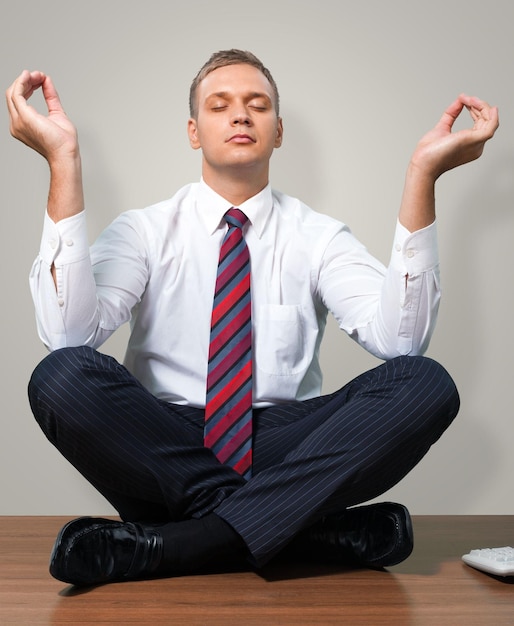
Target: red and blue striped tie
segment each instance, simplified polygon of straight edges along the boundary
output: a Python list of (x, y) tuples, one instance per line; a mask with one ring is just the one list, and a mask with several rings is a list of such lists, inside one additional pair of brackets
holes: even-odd
[(221, 246), (212, 313), (206, 400), (204, 441), (206, 446), (212, 449), (221, 463), (229, 465), (247, 479), (251, 478), (252, 458), (252, 350), (250, 282), (250, 262), (248, 249), (242, 234), (242, 229), (248, 218), (238, 209), (232, 208), (225, 215), (228, 229)]

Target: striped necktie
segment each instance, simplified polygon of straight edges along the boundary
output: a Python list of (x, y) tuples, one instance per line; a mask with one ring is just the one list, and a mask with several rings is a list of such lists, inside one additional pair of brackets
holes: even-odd
[(251, 478), (252, 456), (252, 355), (250, 277), (250, 262), (248, 249), (241, 230), (248, 218), (238, 209), (233, 207), (224, 215), (229, 227), (221, 245), (212, 313), (207, 382), (204, 440), (206, 446), (212, 449), (221, 463), (229, 465), (247, 479)]

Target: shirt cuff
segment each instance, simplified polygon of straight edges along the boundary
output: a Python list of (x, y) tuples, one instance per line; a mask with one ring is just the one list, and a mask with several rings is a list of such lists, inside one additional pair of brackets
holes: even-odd
[(54, 264), (57, 266), (73, 263), (83, 259), (89, 255), (89, 247), (86, 224), (85, 211), (71, 217), (63, 219), (56, 223), (49, 217), (48, 212), (45, 215), (40, 250), (40, 258), (50, 266)]
[(419, 274), (434, 268), (439, 264), (437, 233), (436, 221), (424, 228), (416, 231), (412, 233), (398, 221), (397, 222), (391, 259), (391, 265), (398, 270), (410, 275)]

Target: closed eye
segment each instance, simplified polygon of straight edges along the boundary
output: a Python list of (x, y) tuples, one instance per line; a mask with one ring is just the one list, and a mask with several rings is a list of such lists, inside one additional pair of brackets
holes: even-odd
[(268, 111), (271, 106), (271, 102), (265, 97), (260, 96), (257, 98), (255, 98), (249, 101), (248, 106), (253, 109), (259, 111)]

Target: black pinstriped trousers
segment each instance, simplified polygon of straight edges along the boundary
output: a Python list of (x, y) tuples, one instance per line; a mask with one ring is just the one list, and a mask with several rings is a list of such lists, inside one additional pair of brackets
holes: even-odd
[(263, 565), (303, 529), (323, 515), (375, 498), (401, 480), (419, 461), (450, 424), (460, 408), (458, 393), (450, 376), (436, 361), (423, 357), (398, 357), (366, 372), (332, 394), (309, 400), (260, 409), (254, 411), (254, 475), (248, 483), (231, 468), (221, 465), (211, 451), (203, 446), (203, 409), (174, 405), (154, 398), (119, 362), (88, 347), (64, 348), (51, 353), (35, 369), (28, 388), (32, 411), (48, 439), (118, 511), (122, 519), (152, 522), (185, 520), (215, 512), (229, 523), (244, 539), (256, 565)]

